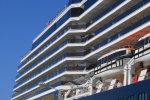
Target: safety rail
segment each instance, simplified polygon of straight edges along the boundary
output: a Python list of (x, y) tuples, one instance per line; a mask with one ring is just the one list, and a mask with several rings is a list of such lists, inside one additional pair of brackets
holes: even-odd
[(101, 73), (102, 73), (109, 70), (114, 69), (114, 68), (123, 66), (123, 59), (118, 59), (120, 60), (115, 59), (117, 60), (113, 60), (102, 65), (105, 65), (103, 66), (101, 65), (94, 68), (94, 71), (95, 75)]
[[(64, 12), (70, 5), (75, 4), (81, 3), (83, 0), (75, 0), (71, 2), (67, 2), (69, 3), (65, 5), (62, 10), (58, 12), (58, 14), (50, 21), (50, 25), (52, 23)], [(45, 26), (45, 28), (46, 28), (46, 27)]]
[[(61, 26), (68, 20), (73, 17), (78, 17), (82, 14), (88, 9), (92, 6), (94, 6), (92, 5), (98, 1), (99, 0), (94, 0), (90, 1), (92, 0), (86, 0), (88, 1), (85, 0), (84, 5), (84, 9), (81, 7), (74, 8), (69, 11), (63, 16), (62, 16), (60, 20), (59, 20), (50, 28), (41, 36), (40, 36), (38, 40), (37, 40), (33, 43), (32, 48), (33, 49), (36, 47), (44, 40), (55, 31)], [(75, 10), (76, 10), (76, 13), (70, 13)]]
[(146, 80), (150, 79), (150, 72), (146, 73), (146, 75), (140, 76), (138, 77), (143, 77), (144, 76), (145, 77), (143, 81)]
[[(113, 22), (114, 25), (114, 22), (116, 22), (122, 18), (124, 18), (125, 16), (127, 16), (127, 12), (128, 14), (131, 13), (132, 11), (135, 11), (139, 6), (143, 6), (145, 3), (149, 2), (148, 0), (142, 1), (142, 3), (140, 3), (138, 4), (139, 6), (136, 5), (136, 6), (133, 7), (127, 11), (126, 13), (122, 14), (121, 16), (119, 16), (119, 18), (118, 17), (116, 19), (114, 19), (115, 21), (112, 21), (112, 22), (108, 23), (108, 25), (106, 25), (101, 28), (95, 32), (97, 36), (97, 34), (99, 34), (102, 30), (106, 29), (109, 26), (109, 24), (112, 25), (112, 22)], [(117, 38), (117, 35), (114, 35), (114, 37), (113, 38)], [(22, 66), (21, 64), (19, 68)], [(110, 39), (111, 41), (114, 41)], [(46, 48), (45, 45), (44, 48)], [(96, 48), (97, 46), (95, 47)], [(145, 2), (143, 3), (143, 2)], [(41, 50), (41, 51), (43, 51)], [(107, 42), (107, 41), (106, 41)], [(105, 43), (105, 42), (104, 42)], [(99, 47), (99, 46), (98, 46)]]
[[(101, 18), (109, 12), (115, 8), (125, 0), (120, 0), (118, 1), (111, 6), (109, 7), (105, 10), (104, 9), (104, 13), (100, 13), (99, 16), (93, 19), (92, 23), (89, 23), (85, 25), (78, 25), (78, 29), (76, 26), (76, 28), (73, 26), (74, 27), (70, 26), (64, 29), (61, 33), (56, 36), (58, 38), (51, 39), (53, 40), (49, 42), (52, 43), (66, 32), (69, 30), (79, 29), (77, 30), (82, 29), (84, 29), (88, 27), (94, 23), (99, 19)], [(39, 53), (44, 50), (48, 45), (49, 47), (49, 43), (47, 43), (47, 44), (42, 47), (44, 48), (41, 48), (38, 52), (37, 50), (38, 53), (35, 52), (35, 54), (33, 54), (33, 57), (29, 57), (28, 60), (27, 60), (21, 64), (18, 68), (18, 69), (22, 67), (23, 65), (29, 61)]]
[(148, 44), (148, 47), (144, 46), (141, 47), (136, 50), (135, 51), (134, 55), (134, 59), (137, 59), (144, 56), (148, 54), (150, 54), (150, 44)]
[(22, 67), (28, 62), (35, 57), (40, 53), (46, 49), (47, 49), (48, 45), (49, 46), (54, 42), (60, 37), (68, 31), (74, 30), (85, 29), (86, 25), (78, 25), (78, 27), (71, 26), (67, 27), (63, 30), (61, 31), (63, 32), (61, 32), (56, 36), (53, 38), (43, 46), (38, 50), (32, 54), (33, 55), (29, 57), (26, 61), (22, 62), (20, 66), (17, 68), (20, 69)]
[(32, 82), (32, 84), (25, 87), (25, 89), (23, 89), (17, 93), (14, 94), (14, 97), (22, 93), (31, 89), (36, 86), (40, 83), (42, 82), (42, 83), (47, 81), (48, 80), (49, 80), (58, 76), (59, 75), (60, 75), (66, 72), (83, 72), (81, 73), (85, 72), (89, 72), (83, 69), (85, 68), (81, 66), (78, 66), (78, 68), (74, 68), (66, 67), (66, 66), (62, 68), (61, 69), (50, 74), (46, 76), (41, 79), (36, 81), (37, 82)]
[(70, 53), (66, 53), (64, 54), (63, 54), (58, 58), (53, 61), (52, 61), (48, 64), (47, 65), (42, 67), (41, 70), (39, 70), (34, 73), (31, 74), (33, 75), (29, 75), (28, 78), (26, 78), (14, 86), (14, 88), (15, 88), (22, 84), (26, 82), (34, 77), (35, 77), (49, 68), (54, 65), (68, 57), (72, 57), (75, 56), (73, 57), (77, 56), (75, 57), (82, 55), (84, 55), (84, 53), (74, 53), (70, 54), (72, 53), (68, 54)]
[[(119, 32), (116, 34), (114, 35), (118, 37), (113, 38), (112, 37), (115, 37), (113, 36), (111, 37), (109, 39), (112, 38), (112, 41), (111, 39), (111, 42), (117, 39), (124, 35), (132, 30), (145, 23), (150, 20), (150, 16), (147, 16), (137, 22), (128, 27), (124, 29), (120, 32)], [(95, 48), (92, 50), (96, 50), (104, 46), (104, 45), (108, 45), (106, 44), (110, 43), (110, 40), (108, 43), (108, 39), (105, 40), (104, 41), (100, 43), (93, 47)]]
[[(119, 38), (132, 30), (145, 23), (150, 20), (150, 16), (147, 16), (137, 22), (128, 27), (124, 29), (120, 32), (119, 32), (113, 36), (108, 39), (107, 39), (100, 43), (96, 45), (95, 45), (93, 50), (96, 50), (104, 46), (105, 45), (106, 45), (111, 42)], [(111, 41), (107, 41), (110, 40), (110, 39), (112, 38), (112, 40)], [(118, 36), (114, 38), (113, 39), (114, 36)]]
[[(51, 87), (55, 87), (61, 85), (61, 82), (58, 82), (51, 85), (51, 87), (47, 87), (45, 86), (45, 87), (42, 87), (38, 89), (37, 91), (34, 91), (34, 93), (30, 95), (23, 97), (23, 99), (27, 99), (31, 97), (36, 96), (37, 94), (43, 93), (43, 92), (50, 90), (50, 89), (53, 89)], [(12, 95), (12, 98), (18, 96), (20, 93), (17, 93), (17, 92)], [(22, 91), (21, 93), (23, 93)], [(25, 91), (24, 91), (25, 92)]]
[[(68, 4), (64, 6), (62, 10), (58, 12), (58, 13), (52, 20), (51, 18), (51, 22), (50, 20), (48, 24), (44, 29), (48, 27), (48, 25), (49, 25), (55, 21), (67, 8), (71, 5), (75, 3), (79, 3), (83, 1), (84, 0), (75, 0), (75, 2), (68, 2)], [(30, 49), (30, 51), (24, 54), (25, 55), (21, 57), (21, 59), (25, 58), (31, 51)]]
[[(35, 63), (30, 66), (26, 67), (26, 69), (25, 69), (16, 76), (16, 80), (17, 79), (24, 74), (33, 68), (47, 58), (53, 54), (66, 45), (70, 43), (79, 43), (84, 42), (80, 39), (70, 39), (66, 40), (63, 42), (58, 46), (50, 51), (46, 54), (44, 54), (46, 55), (40, 58), (40, 59), (35, 62), (33, 62)], [(77, 54), (80, 56), (83, 56), (81, 55)]]

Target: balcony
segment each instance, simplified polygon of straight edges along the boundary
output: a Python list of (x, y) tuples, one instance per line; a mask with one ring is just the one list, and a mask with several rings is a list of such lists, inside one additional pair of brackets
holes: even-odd
[(29, 78), (26, 78), (14, 86), (14, 89), (24, 83), (28, 81), (29, 80), (30, 80), (35, 77), (49, 68), (54, 65), (61, 61), (67, 57), (71, 57), (84, 56), (84, 53), (68, 53), (64, 54), (58, 58), (53, 61), (51, 61), (48, 65), (44, 66), (39, 70), (33, 73), (31, 73), (33, 74), (27, 77)]
[[(132, 26), (133, 30), (135, 27), (136, 28), (141, 25), (150, 20), (150, 16), (146, 17), (134, 24)], [(132, 30), (131, 28), (129, 29), (128, 29), (125, 31), (124, 31), (122, 35), (123, 35), (131, 30)], [(115, 40), (119, 38), (120, 37), (116, 38)], [(125, 33), (124, 34), (124, 32), (125, 32)]]
[(123, 59), (119, 59), (121, 60), (113, 60), (103, 64), (101, 64), (98, 66), (96, 66), (94, 70), (95, 74), (95, 75), (109, 70), (114, 69), (114, 68), (123, 66)]
[(44, 55), (46, 56), (44, 56), (38, 60), (33, 64), (30, 66), (26, 67), (26, 69), (24, 69), (24, 71), (17, 75), (16, 79), (17, 79), (24, 74), (33, 68), (47, 58), (53, 54), (61, 48), (70, 43), (79, 43), (84, 42), (82, 40), (78, 39), (70, 39), (68, 40), (67, 40), (62, 43), (57, 47), (52, 50), (46, 54)]
[(37, 55), (44, 50), (46, 49), (44, 48), (46, 48), (60, 37), (65, 33), (70, 30), (78, 30), (85, 29), (89, 26), (91, 25), (99, 19), (101, 18), (109, 12), (114, 9), (125, 0), (120, 0), (116, 2), (111, 6), (106, 9), (95, 18), (92, 20), (92, 23), (88, 23), (87, 25), (82, 25), (70, 26), (66, 28), (59, 34), (53, 38), (51, 39), (53, 40), (51, 40), (40, 49), (34, 53), (32, 53), (34, 54), (30, 57), (20, 65), (18, 69), (22, 67), (23, 66)]
[[(120, 32), (112, 36), (108, 39), (104, 41), (103, 41), (102, 42), (94, 46), (94, 50), (98, 49), (99, 48), (115, 40), (129, 31), (133, 30), (134, 28), (139, 27), (137, 26), (138, 25), (140, 26), (142, 24), (145, 22), (149, 21), (149, 16), (146, 17), (146, 18), (144, 18), (142, 20), (140, 20), (140, 22), (139, 21), (138, 22), (136, 22), (136, 25), (134, 24), (133, 25), (126, 28)], [(143, 3), (142, 4), (140, 3), (138, 4), (138, 6), (140, 5), (143, 6), (145, 3), (150, 2), (147, 0), (147, 2), (146, 1), (143, 1)], [(133, 9), (132, 11), (135, 11), (137, 9), (137, 5), (132, 8), (131, 9)], [(129, 14), (127, 12), (131, 12), (129, 8), (129, 11), (126, 12), (126, 14)], [(125, 16), (123, 16), (124, 18)], [(98, 31), (97, 33), (99, 33)], [(106, 26), (108, 26), (106, 25)], [(138, 7), (139, 8), (139, 7)], [(134, 8), (134, 9), (133, 8)], [(124, 15), (124, 14), (123, 15)], [(122, 15), (121, 16), (122, 16)], [(120, 17), (120, 16), (119, 17)], [(116, 20), (116, 19), (115, 19)]]
[[(93, 1), (89, 3), (90, 0), (86, 2), (85, 5), (86, 7), (83, 9), (86, 10), (98, 0), (93, 0)], [(124, 0), (120, 0), (120, 1), (116, 1), (118, 2), (114, 4), (116, 4), (121, 1), (124, 2), (122, 1)], [(27, 62), (30, 60), (31, 60), (30, 58)], [(19, 69), (21, 66), (18, 68)], [(118, 3), (118, 5), (119, 5), (119, 4)], [(114, 6), (114, 5), (113, 4), (113, 6)], [(109, 6), (109, 8), (110, 8), (110, 7)]]
[[(119, 32), (116, 34), (112, 36), (108, 39), (105, 40), (98, 44), (94, 46), (94, 50), (95, 50), (101, 47), (106, 45), (111, 42), (112, 42), (122, 36), (128, 32), (141, 25), (148, 21), (149, 21), (150, 17), (149, 19), (150, 16), (148, 16), (144, 18), (130, 26), (126, 28), (120, 32)], [(147, 3), (146, 0), (145, 2)], [(144, 4), (143, 2), (142, 4)]]
[(60, 37), (68, 31), (73, 30), (85, 29), (86, 27), (86, 25), (77, 25), (79, 26), (75, 25), (77, 26), (70, 26), (64, 29), (63, 31), (53, 38), (46, 44), (34, 53), (33, 54), (32, 56), (28, 58), (25, 62), (21, 64), (18, 68), (19, 69), (22, 67), (35, 57), (40, 53), (43, 51), (54, 42)]
[(144, 18), (130, 26), (126, 28), (114, 35), (110, 37), (110, 38), (103, 41), (99, 44), (94, 46), (94, 50), (98, 50), (97, 49), (102, 47), (108, 44), (109, 43), (114, 41), (120, 37), (124, 35), (132, 30), (145, 23), (149, 21), (150, 21), (150, 16), (148, 16)]
[(98, 50), (97, 49), (102, 47), (103, 46), (107, 45), (109, 43), (114, 41), (127, 33), (141, 25), (149, 21), (150, 21), (150, 16), (146, 16), (146, 17), (142, 19), (137, 22), (126, 28), (114, 35), (109, 38), (94, 46), (94, 50)]
[[(22, 88), (20, 92), (19, 90), (19, 92), (14, 94), (13, 97), (14, 97), (25, 92), (26, 91), (27, 91), (33, 88), (34, 87), (39, 85), (39, 83), (43, 83), (59, 75), (63, 73), (67, 72), (71, 71), (69, 72), (78, 71), (82, 71), (83, 73), (84, 67), (85, 66), (77, 66), (73, 68), (74, 67), (68, 66), (64, 66), (64, 67), (58, 70), (51, 73), (44, 77), (39, 80), (35, 81), (37, 82), (32, 82), (31, 85), (26, 86), (23, 90)], [(73, 54), (68, 54), (71, 55)]]
[(145, 46), (144, 47), (144, 43), (143, 46), (142, 46), (135, 51), (134, 58), (137, 59), (143, 57), (145, 55), (150, 54), (150, 45), (149, 47), (150, 44), (148, 44)]
[(96, 0), (94, 0), (90, 1), (92, 0), (87, 0), (84, 5), (84, 9), (80, 8), (72, 8), (72, 10), (71, 10), (66, 14), (57, 22), (56, 21), (55, 25), (52, 25), (55, 27), (50, 28), (46, 33), (41, 36), (43, 37), (40, 37), (37, 41), (33, 43), (33, 45), (32, 49), (33, 49), (38, 45), (51, 34), (55, 31), (54, 30), (58, 29), (59, 27), (71, 17), (75, 17), (79, 16), (89, 8), (96, 2), (98, 1)]

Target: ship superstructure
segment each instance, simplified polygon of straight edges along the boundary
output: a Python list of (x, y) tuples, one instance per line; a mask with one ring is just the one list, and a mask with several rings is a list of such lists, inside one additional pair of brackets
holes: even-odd
[(21, 59), (21, 63), (17, 70), (18, 74), (16, 78), (16, 85), (14, 86), (12, 100), (71, 100), (78, 99), (100, 93), (104, 91), (108, 91), (113, 89), (127, 86), (135, 83), (144, 81), (145, 79), (149, 79), (150, 67), (150, 4), (150, 0), (69, 0), (68, 4), (65, 7), (61, 13), (48, 23), (47, 27), (34, 39), (31, 50)]

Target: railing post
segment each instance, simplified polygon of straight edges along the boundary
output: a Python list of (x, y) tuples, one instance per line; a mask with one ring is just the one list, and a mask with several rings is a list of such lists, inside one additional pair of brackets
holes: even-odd
[(93, 79), (91, 77), (89, 87), (90, 91), (90, 95), (94, 94), (93, 93)]
[(79, 91), (81, 90), (77, 89), (76, 90), (76, 97), (74, 98), (78, 99)]
[(132, 74), (134, 74), (135, 73), (133, 69), (131, 64), (129, 64), (128, 67), (128, 84), (129, 86), (132, 82)]
[(127, 84), (128, 76), (128, 67), (129, 66), (125, 65), (124, 70), (124, 84), (122, 85), (126, 86), (128, 83)]

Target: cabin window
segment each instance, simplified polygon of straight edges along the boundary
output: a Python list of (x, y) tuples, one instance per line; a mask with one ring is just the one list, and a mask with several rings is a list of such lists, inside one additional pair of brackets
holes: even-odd
[(118, 56), (117, 54), (118, 57), (117, 58), (121, 56), (122, 56), (123, 51), (118, 52)]
[(101, 64), (105, 63), (104, 62), (104, 58), (101, 59)]
[(143, 46), (144, 44), (144, 39), (138, 42), (138, 46), (139, 48)]
[(107, 61), (107, 57), (103, 58), (103, 63), (106, 63)]
[(145, 41), (145, 45), (147, 45), (149, 41), (149, 38), (146, 38)]
[(111, 61), (111, 56), (112, 55), (108, 56), (108, 62)]
[(112, 60), (116, 59), (115, 58), (115, 54), (116, 56), (115, 52), (113, 55), (112, 53)]
[(127, 54), (126, 50), (125, 50), (121, 52), (121, 54), (122, 56)]
[(150, 36), (148, 39), (148, 43), (150, 43)]
[(101, 65), (101, 60), (100, 60), (98, 61), (97, 62), (97, 66)]
[(115, 54), (115, 59), (116, 59), (120, 56), (120, 52), (122, 51), (118, 52)]

